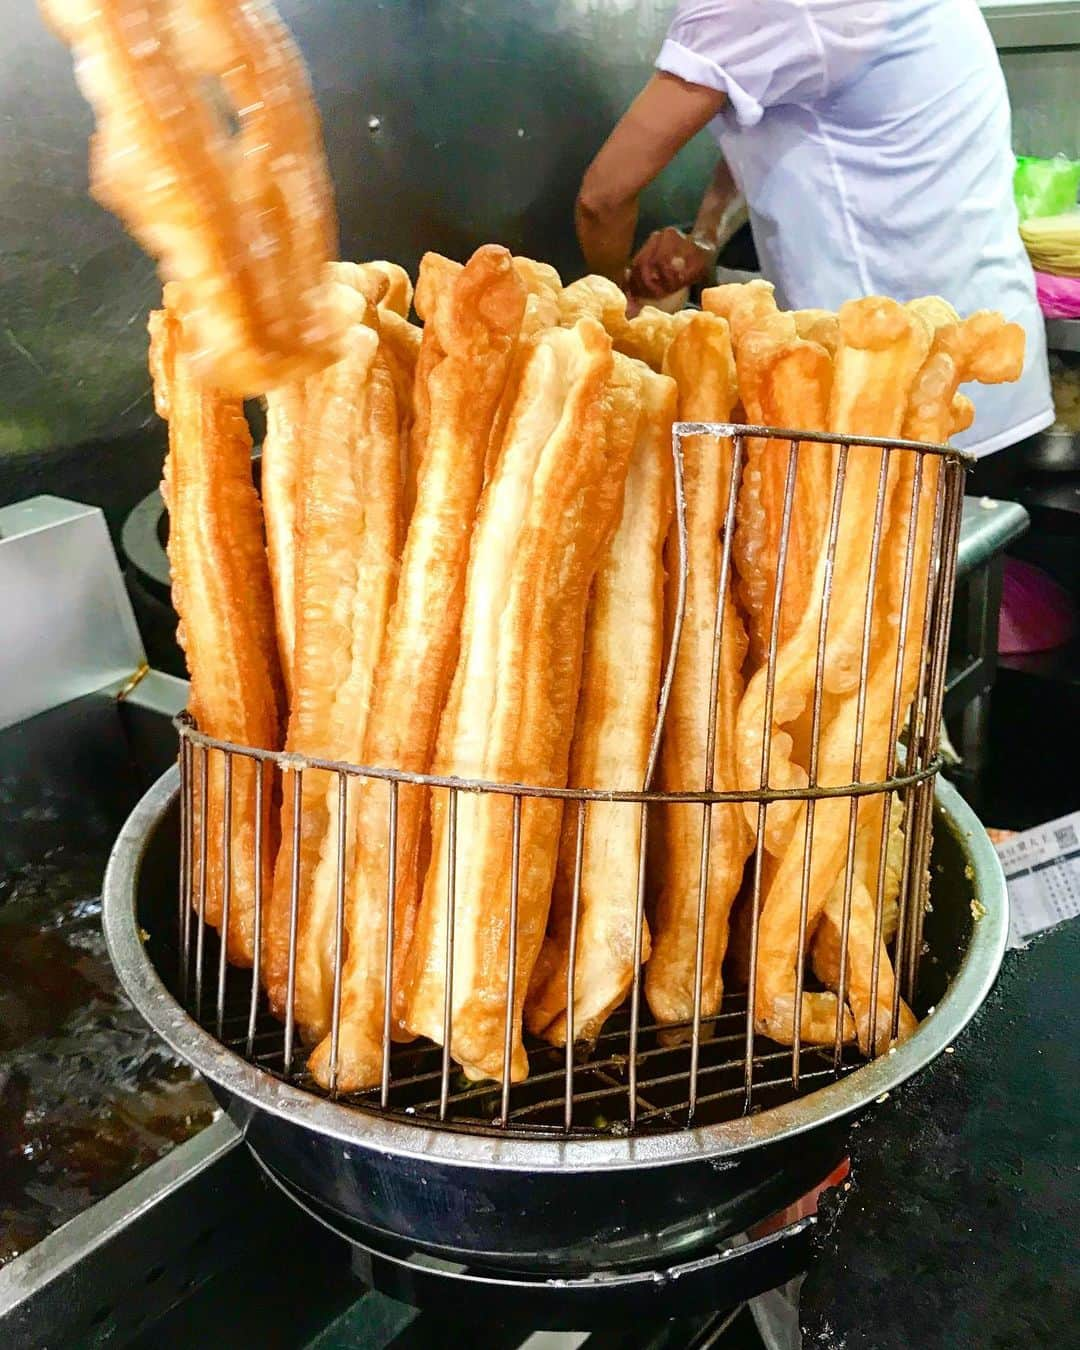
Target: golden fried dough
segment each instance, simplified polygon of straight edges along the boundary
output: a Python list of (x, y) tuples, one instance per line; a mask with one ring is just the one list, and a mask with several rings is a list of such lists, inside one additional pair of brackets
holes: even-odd
[[(865, 536), (868, 521), (873, 521), (881, 480), (883, 452), (855, 446), (848, 458), (834, 566), (823, 675), (825, 691), (837, 697), (821, 739), (817, 781), (826, 786), (851, 782), (859, 701), (853, 688), (858, 683), (864, 616), (874, 597), (868, 595), (871, 558)], [(908, 396), (930, 347), (930, 329), (923, 319), (891, 301), (873, 298), (844, 306), (839, 315), (841, 344), (837, 352), (829, 415), (830, 431), (892, 437), (901, 432)], [(759, 927), (756, 1012), (758, 1029), (778, 1040), (789, 1041), (797, 1032), (794, 997), (802, 892), (806, 804), (776, 803), (769, 808), (765, 845), (780, 860), (763, 906)], [(740, 707), (738, 728), (740, 781), (748, 790), (759, 786), (763, 735), (771, 739), (770, 784), (785, 785), (807, 769), (794, 761), (788, 726), (806, 713), (814, 687), (826, 554), (821, 550), (813, 597), (795, 633), (778, 651), (771, 726), (764, 727), (766, 667), (755, 672)], [(807, 908), (807, 933), (815, 928), (844, 859), (850, 808), (846, 798), (819, 800), (814, 814)], [(882, 779), (887, 759), (893, 670), (879, 659), (869, 672), (862, 724), (863, 746), (858, 772), (864, 782)], [(801, 1008), (803, 1040), (831, 1041), (837, 1026), (836, 996), (806, 992)], [(888, 638), (886, 616), (878, 605), (872, 613), (875, 653)], [(885, 521), (900, 467), (893, 457), (885, 479)], [(839, 1024), (843, 1036), (854, 1030), (845, 1011)]]
[[(150, 315), (151, 367), (157, 412), (168, 421), (169, 443), (163, 487), (170, 525), (168, 545), (174, 606), (179, 617), (178, 639), (185, 653), (190, 676), (190, 711), (204, 734), (236, 744), (274, 750), (280, 747), (282, 703), (271, 594), (258, 499), (251, 479), (251, 439), (240, 400), (206, 387), (195, 375), (187, 352), (191, 336), (175, 290), (166, 287), (164, 308)], [(271, 772), (264, 771), (261, 874), (257, 876), (255, 852), (258, 765), (251, 759), (237, 756), (232, 767), (227, 952), (232, 963), (250, 966), (253, 960), (257, 887), (269, 893), (275, 844)], [(205, 823), (206, 856), (193, 859), (194, 903), (199, 906), (198, 877), (206, 876), (205, 920), (221, 930), (225, 897), (225, 762), (221, 752), (207, 752), (208, 802), (201, 801), (201, 752), (194, 750), (195, 806), (194, 846), (197, 851)]]
[(296, 509), (304, 427), (305, 393), (304, 381), (298, 380), (266, 393), (266, 427), (261, 456), (261, 494), (280, 664), (287, 696), (291, 699), (296, 627)]
[[(677, 410), (677, 388), (671, 379), (642, 370), (641, 417), (627, 479), (621, 520), (595, 581), (587, 623), (581, 694), (578, 704), (570, 770), (570, 785), (635, 790), (645, 787), (651, 743), (655, 729), (664, 639), (664, 546), (672, 516), (672, 426)], [(632, 982), (640, 854), (640, 808), (632, 803), (590, 803), (585, 810), (574, 982), (574, 1039), (594, 1040), (609, 1014), (622, 1002)], [(527, 1027), (557, 1045), (567, 1038), (567, 982), (570, 963), (578, 812), (572, 805), (565, 810), (548, 930), (524, 1010)], [(648, 925), (642, 934), (641, 960), (649, 958)]]
[[(429, 321), (435, 328), (441, 359), (426, 377), (426, 440), (398, 586), (375, 681), (374, 700), (363, 748), (363, 763), (422, 773), (430, 771), (438, 727), (457, 656), (469, 542), (481, 488), (490, 428), (510, 366), (525, 307), (525, 290), (505, 248), (485, 246), (459, 271)], [(389, 860), (390, 788), (385, 781), (367, 780), (355, 785), (358, 799), (356, 862), (348, 881), (346, 904), (347, 959), (344, 970), (336, 1084), (344, 1091), (377, 1083), (381, 1072), (385, 1001), (385, 962)], [(393, 973), (398, 1035), (404, 994), (400, 970), (412, 935), (423, 877), (423, 831), (430, 799), (426, 789), (402, 784), (398, 796)], [(335, 1076), (329, 1037), (318, 1046), (309, 1066), (317, 1080), (328, 1087)]]
[[(587, 601), (593, 577), (619, 519), (626, 473), (635, 439), (639, 380), (633, 363), (613, 359), (610, 338), (596, 322), (585, 317), (571, 330), (550, 330), (536, 338), (492, 478), (485, 491), (472, 541), (458, 666), (440, 729), (435, 762), (438, 772), (510, 782), (565, 784), (580, 679)], [(449, 1034), (452, 1054), (470, 1077), (503, 1077), (505, 1022), (510, 1018), (511, 1077), (520, 1080), (529, 1070), (520, 1035), (521, 1010), (547, 920), (563, 808), (557, 800), (525, 799), (520, 810), (520, 860), (513, 1002), (509, 990), (513, 802), (510, 796), (462, 793), (457, 803), (451, 1027), (443, 1026), (450, 831), (448, 793), (440, 789), (435, 795), (431, 858), (414, 940), (406, 964), (407, 1028), (440, 1042)]]
[[(751, 653), (756, 664), (763, 662), (770, 644), (791, 446), (788, 440), (771, 440), (749, 437), (738, 501), (734, 556), (740, 576), (739, 595), (748, 618)], [(815, 342), (774, 337), (769, 331), (744, 335), (737, 361), (741, 400), (749, 423), (779, 428), (812, 429), (826, 426), (833, 369), (829, 353)], [(791, 637), (806, 610), (814, 588), (818, 559), (827, 533), (835, 457), (830, 445), (804, 441), (799, 448), (789, 521), (778, 633), (779, 643)]]
[[(343, 358), (308, 387), (309, 411), (298, 522), (297, 635), (287, 749), (297, 755), (356, 762), (360, 761), (375, 669), (396, 581), (401, 534), (401, 461), (393, 377), (380, 348), (377, 313), (355, 294), (358, 316), (346, 333)], [(292, 857), (293, 783), (287, 776), (283, 796), (283, 835), (268, 914), (265, 980), (272, 1006), (280, 1013), (286, 1009), (293, 871), (298, 871), (298, 942), (296, 952), (294, 1014), (306, 1038), (322, 1037), (328, 1028), (331, 1009), (337, 850), (337, 777), (322, 770), (307, 769), (303, 777), (299, 858)], [(350, 820), (355, 817), (356, 784), (347, 802)], [(346, 840), (346, 866), (351, 862), (352, 832)]]
[(74, 52), (77, 78), (97, 117), (91, 148), (91, 191), (159, 262), (164, 279), (182, 284), (192, 363), (198, 375), (235, 394), (255, 396), (316, 371), (335, 358), (339, 312), (326, 302), (325, 267), (336, 251), (336, 222), (319, 121), (301, 58), (271, 4), (241, 4), (233, 0), (42, 0), (42, 11)]
[[(717, 728), (713, 764), (708, 766), (709, 713), (712, 701), (713, 652), (721, 584), (725, 526), (732, 483), (731, 441), (702, 436), (683, 440), (686, 521), (689, 538), (689, 565), (684, 621), (661, 751), (659, 783), (664, 791), (732, 790), (736, 785), (734, 722), (742, 687), (741, 667), (746, 653), (746, 633), (734, 602), (734, 573), (730, 563), (719, 608), (721, 632), (715, 711)], [(723, 989), (722, 972), (731, 906), (738, 891), (751, 840), (738, 805), (723, 804), (706, 809), (698, 805), (665, 805), (659, 811), (663, 880), (654, 911), (652, 955), (646, 968), (645, 991), (651, 1009), (660, 1022), (685, 1021), (693, 1016), (703, 832), (708, 827), (710, 846), (703, 917), (703, 974), (701, 1010), (706, 1019), (719, 1009)], [(664, 367), (679, 387), (679, 419), (689, 421), (727, 421), (737, 396), (736, 373), (727, 323), (712, 313), (691, 314), (667, 349)], [(668, 612), (673, 615), (677, 594), (677, 562), (673, 551), (669, 553)]]

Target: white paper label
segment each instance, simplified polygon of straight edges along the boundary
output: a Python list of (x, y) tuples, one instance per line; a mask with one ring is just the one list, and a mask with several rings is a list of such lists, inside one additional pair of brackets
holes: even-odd
[(996, 846), (1006, 877), (1010, 901), (1010, 946), (1022, 947), (1026, 938), (1080, 914), (1080, 815), (1079, 811), (1008, 838)]

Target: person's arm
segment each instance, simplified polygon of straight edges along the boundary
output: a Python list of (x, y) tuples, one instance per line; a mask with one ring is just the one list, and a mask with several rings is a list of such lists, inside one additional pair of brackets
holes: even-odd
[(662, 72), (653, 76), (609, 136), (584, 176), (577, 200), (575, 218), (579, 242), (589, 268), (622, 284), (626, 279), (632, 252), (640, 192), (721, 109), (726, 97), (721, 93)]
[(741, 221), (745, 209), (741, 196), (725, 160), (721, 158), (702, 200), (692, 232), (689, 237), (673, 225), (652, 233), (634, 258), (626, 286), (633, 297), (660, 299), (704, 280), (715, 263), (721, 248)]

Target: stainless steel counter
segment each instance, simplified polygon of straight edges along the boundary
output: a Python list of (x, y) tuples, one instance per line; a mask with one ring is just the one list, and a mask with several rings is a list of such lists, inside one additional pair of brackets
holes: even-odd
[(1080, 4), (1075, 0), (979, 0), (998, 49), (1003, 52), (1041, 48), (1080, 46)]

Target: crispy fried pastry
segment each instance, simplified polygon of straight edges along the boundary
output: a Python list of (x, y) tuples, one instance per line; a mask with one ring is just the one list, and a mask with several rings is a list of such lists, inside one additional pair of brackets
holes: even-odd
[(612, 338), (617, 348), (627, 329), (628, 322), (626, 314), (627, 298), (621, 288), (607, 278), (597, 275), (586, 275), (565, 288), (559, 296), (560, 320), (564, 326), (571, 326), (584, 315), (590, 315), (599, 321)]
[[(632, 363), (613, 358), (610, 339), (597, 322), (585, 317), (571, 330), (553, 329), (536, 338), (492, 478), (484, 494), (472, 542), (458, 665), (440, 729), (435, 763), (439, 772), (507, 782), (564, 785), (580, 680), (587, 601), (592, 580), (619, 519), (626, 474), (636, 435), (639, 378)], [(435, 792), (431, 860), (405, 978), (409, 993), (407, 1028), (441, 1042), (448, 1035), (454, 1057), (471, 1077), (502, 1077), (505, 1029), (509, 1018), (512, 1079), (525, 1078), (529, 1069), (519, 1030), (522, 1006), (546, 925), (562, 815), (561, 802), (527, 797), (521, 804), (514, 995), (510, 1002), (508, 975), (511, 953), (512, 797), (493, 794), (459, 794), (456, 809), (451, 1026), (444, 1026), (444, 989), (451, 831), (448, 793)]]
[(563, 290), (561, 278), (557, 270), (549, 264), (539, 262), (526, 257), (516, 256), (513, 260), (514, 267), (529, 296), (548, 303), (547, 313), (552, 317), (546, 326), (555, 326), (558, 322), (557, 312)]
[[(734, 555), (740, 578), (739, 593), (747, 616), (752, 657), (757, 665), (763, 661), (770, 644), (791, 446), (789, 441), (749, 438), (739, 493)], [(827, 424), (833, 365), (827, 351), (815, 342), (775, 337), (770, 331), (751, 332), (744, 336), (737, 359), (740, 395), (748, 422), (769, 427), (816, 430)], [(790, 513), (777, 642), (791, 638), (813, 594), (818, 558), (827, 533), (835, 457), (829, 445), (803, 441), (799, 447)]]
[[(726, 587), (718, 606), (726, 519), (732, 483), (732, 446), (728, 440), (694, 436), (683, 441), (686, 522), (689, 539), (689, 565), (684, 620), (662, 745), (658, 783), (666, 791), (732, 790), (735, 786), (734, 722), (742, 687), (741, 667), (746, 653), (746, 635), (733, 598), (734, 570), (729, 566)], [(723, 992), (722, 965), (726, 949), (730, 910), (740, 885), (750, 840), (739, 805), (725, 804), (706, 809), (698, 805), (666, 805), (659, 811), (663, 858), (663, 879), (654, 914), (652, 955), (646, 969), (645, 989), (650, 1008), (661, 1022), (684, 1021), (693, 1016), (700, 885), (705, 885), (701, 1011), (706, 1019), (718, 1010)], [(686, 319), (666, 352), (665, 370), (677, 380), (680, 420), (726, 421), (737, 396), (736, 373), (727, 323), (710, 313), (695, 313)], [(712, 767), (708, 765), (709, 716), (712, 699), (714, 641), (719, 611), (721, 625), (716, 703), (716, 740)], [(674, 614), (679, 573), (673, 555), (668, 566), (668, 613)], [(702, 875), (702, 841), (707, 819), (710, 845), (707, 874)]]
[(527, 258), (514, 257), (514, 268), (527, 291), (525, 309), (499, 407), (491, 424), (488, 449), (485, 461), (484, 479), (485, 483), (492, 477), (497, 459), (504, 441), (506, 428), (518, 395), (522, 377), (537, 337), (546, 330), (560, 325), (561, 280), (554, 268)]
[[(655, 729), (664, 639), (664, 580), (663, 551), (672, 516), (671, 428), (677, 411), (677, 389), (671, 379), (642, 370), (641, 418), (627, 479), (621, 520), (595, 582), (589, 609), (582, 680), (571, 758), (570, 785), (631, 789), (646, 788), (650, 748)], [(592, 802), (585, 809), (574, 977), (574, 1038), (593, 1041), (610, 1013), (622, 1002), (632, 982), (640, 850), (640, 808), (633, 804)], [(567, 808), (564, 817), (548, 930), (526, 1003), (525, 1018), (528, 1029), (556, 1044), (565, 1044), (568, 1026), (566, 1012), (576, 865), (577, 809)], [(642, 936), (641, 959), (648, 959), (650, 946), (647, 923)]]
[(381, 310), (387, 310), (404, 319), (408, 318), (413, 303), (413, 286), (407, 271), (397, 264), (383, 260), (374, 260), (362, 265), (371, 271), (382, 274), (386, 281), (386, 288), (382, 297), (376, 302)]
[(304, 429), (305, 393), (304, 381), (298, 380), (268, 392), (266, 399), (266, 425), (261, 458), (261, 493), (280, 665), (287, 695), (291, 700), (296, 627), (295, 587), (296, 581), (296, 509)]
[(428, 390), (431, 373), (444, 360), (445, 354), (439, 342), (437, 326), (432, 322), (441, 298), (450, 294), (455, 281), (463, 269), (462, 264), (433, 252), (427, 252), (421, 260), (413, 300), (417, 314), (424, 324), (414, 370), (412, 417), (407, 458), (405, 493), (405, 516), (410, 519), (415, 502), (417, 482), (428, 435)]
[[(359, 762), (375, 667), (396, 582), (401, 530), (400, 452), (392, 373), (380, 351), (377, 314), (355, 293), (358, 317), (346, 332), (343, 358), (309, 385), (310, 408), (298, 524), (297, 637), (287, 749), (301, 756)], [(306, 1037), (323, 1036), (329, 1023), (332, 988), (337, 846), (337, 777), (311, 768), (303, 773), (299, 857), (293, 860), (293, 784), (286, 780), (283, 799), (283, 842), (278, 855), (267, 925), (266, 983), (272, 1006), (280, 1013), (286, 1008), (293, 871), (297, 867), (299, 936), (296, 955), (294, 1013)], [(347, 801), (350, 818), (355, 814), (355, 784)], [(346, 866), (351, 862), (352, 831), (346, 841)]]
[[(431, 318), (443, 357), (427, 378), (427, 444), (402, 560), (401, 574), (376, 677), (373, 708), (364, 742), (362, 762), (422, 773), (430, 771), (436, 736), (457, 656), (470, 535), (480, 494), (490, 428), (509, 369), (525, 307), (525, 290), (505, 249), (485, 245), (456, 276)], [(342, 1090), (354, 1090), (378, 1081), (382, 1063), (390, 812), (390, 785), (374, 779), (355, 784), (358, 799), (356, 863), (348, 879), (346, 902), (347, 961), (344, 968), (336, 1082)], [(403, 783), (398, 790), (393, 975), (397, 1033), (405, 997), (400, 971), (412, 935), (423, 877), (423, 833), (429, 802), (427, 789)], [(310, 1065), (316, 1080), (329, 1087), (334, 1074), (328, 1037), (313, 1054)]]
[[(835, 710), (821, 737), (817, 782), (825, 786), (850, 782), (855, 770), (865, 782), (882, 778), (887, 760), (893, 668), (875, 659), (868, 674), (861, 764), (853, 762), (859, 701), (856, 695), (868, 588), (871, 551), (865, 544), (866, 521), (874, 519), (884, 454), (855, 446), (848, 458), (834, 565), (823, 674), (824, 690), (835, 697)], [(829, 430), (880, 436), (897, 435), (902, 429), (908, 396), (930, 347), (930, 329), (922, 319), (890, 301), (873, 298), (848, 304), (840, 312), (841, 345), (837, 352), (829, 416)], [(759, 918), (757, 989), (757, 1029), (783, 1042), (796, 1035), (794, 993), (802, 892), (805, 804), (776, 804), (769, 808), (764, 846), (780, 859)], [(794, 762), (789, 726), (806, 713), (813, 690), (826, 558), (824, 549), (818, 560), (813, 599), (794, 634), (778, 651), (771, 727), (764, 728), (767, 668), (757, 670), (740, 707), (738, 727), (740, 781), (748, 790), (760, 785), (763, 734), (771, 737), (770, 785), (782, 785), (806, 770)], [(837, 797), (818, 801), (814, 814), (807, 908), (807, 933), (815, 928), (846, 854), (849, 802)], [(813, 1042), (832, 1041), (837, 1025), (836, 995), (806, 993), (801, 1008), (802, 1039)], [(874, 607), (872, 645), (876, 654), (887, 637), (886, 615)], [(887, 514), (899, 469), (895, 456), (886, 471), (884, 509)], [(840, 1023), (842, 1035), (852, 1035), (853, 1025), (845, 1011)]]
[(821, 309), (806, 309), (792, 312), (797, 336), (805, 340), (815, 342), (826, 350), (831, 357), (835, 355), (840, 343), (839, 319), (834, 312)]
[(641, 361), (657, 372), (662, 372), (667, 350), (679, 330), (689, 319), (690, 315), (686, 311), (673, 315), (652, 306), (644, 306), (637, 315), (627, 321), (615, 342), (616, 350)]
[(336, 250), (336, 224), (320, 126), (301, 58), (270, 3), (254, 5), (231, 0), (42, 0), (42, 10), (74, 52), (77, 78), (98, 119), (91, 147), (91, 191), (159, 262), (164, 278), (182, 284), (191, 359), (199, 375), (234, 394), (258, 395), (319, 369), (334, 358), (338, 336), (335, 309), (325, 303), (324, 269)]
[(407, 439), (413, 416), (413, 388), (423, 331), (407, 320), (413, 298), (413, 287), (407, 272), (397, 264), (376, 259), (365, 263), (339, 262), (332, 263), (328, 272), (334, 281), (357, 290), (372, 305), (378, 308), (381, 349), (390, 367), (394, 382), (399, 418), (407, 460)]
[[(174, 290), (166, 287), (165, 308), (150, 315), (151, 367), (157, 412), (169, 422), (169, 446), (162, 489), (171, 519), (168, 545), (174, 606), (179, 616), (178, 639), (185, 652), (191, 681), (190, 709), (201, 732), (232, 743), (274, 750), (280, 747), (282, 700), (274, 633), (272, 601), (258, 500), (251, 478), (251, 439), (240, 401), (204, 386), (194, 375), (186, 349), (190, 336)], [(227, 951), (232, 963), (252, 965), (257, 886), (269, 893), (275, 844), (271, 774), (264, 770), (261, 873), (257, 878), (255, 849), (258, 765), (248, 757), (235, 757), (232, 769)], [(194, 860), (193, 877), (206, 876), (205, 919), (221, 931), (225, 898), (225, 763), (220, 752), (194, 752), (196, 824), (193, 833), (196, 851), (206, 823), (206, 857)], [(201, 754), (207, 754), (208, 802), (201, 801)]]
[[(926, 324), (894, 303), (873, 298), (846, 305), (841, 312), (842, 342), (836, 358), (829, 413), (829, 430), (886, 436), (899, 434), (910, 388), (930, 345)], [(866, 521), (873, 521), (880, 476), (881, 452), (854, 449), (848, 461), (833, 571), (824, 675), (825, 687), (831, 694), (849, 690), (857, 677), (870, 559), (865, 543)], [(783, 787), (805, 784), (807, 766), (794, 759), (791, 726), (806, 715), (813, 691), (827, 553), (823, 540), (815, 566), (811, 601), (804, 609), (794, 633), (777, 650), (768, 786)], [(762, 665), (753, 675), (738, 711), (739, 785), (748, 792), (760, 788), (768, 668)], [(768, 810), (765, 847), (777, 856), (791, 840), (797, 806), (776, 802)], [(887, 491), (896, 486), (895, 460), (887, 479)], [(749, 806), (746, 813), (756, 818), (756, 807)]]
[[(1022, 335), (999, 319), (980, 316), (961, 326), (943, 301), (914, 302), (906, 312), (917, 320), (926, 341), (919, 370), (907, 383), (910, 395), (898, 430), (911, 439), (944, 441), (955, 422), (957, 383), (977, 372), (998, 379), (1015, 378), (1022, 363)], [(892, 711), (899, 655), (897, 645), (914, 477), (914, 455), (897, 452), (889, 472), (896, 475), (895, 501), (884, 536), (871, 637), (871, 652), (862, 735), (861, 779), (867, 781), (887, 776), (897, 720)], [(864, 865), (852, 880), (848, 971), (851, 988), (842, 991), (853, 1004), (864, 1049), (882, 1048), (892, 1030), (886, 1027), (886, 998), (891, 1009), (893, 972), (886, 956), (881, 962), (873, 1033), (869, 979), (874, 955), (874, 900), (877, 880)], [(900, 689), (899, 718), (913, 696), (921, 654), (923, 621), (932, 561), (932, 527), (940, 464), (934, 457), (924, 457), (917, 519), (908, 615), (908, 634)], [(821, 801), (816, 808), (808, 928), (812, 928), (820, 910), (821, 887), (833, 888), (830, 872), (840, 875), (850, 827), (851, 809), (846, 801)], [(834, 782), (824, 774), (852, 773), (858, 698), (851, 688), (837, 699), (823, 743), (823, 783)], [(798, 927), (794, 851), (801, 872), (801, 830), (796, 830), (795, 841), (782, 858), (763, 913), (762, 930), (774, 942), (781, 917)], [(785, 1020), (790, 1036), (795, 1011), (778, 976), (779, 962), (775, 947), (769, 946), (767, 967), (759, 962), (759, 998), (767, 988), (784, 990), (778, 998), (764, 993), (761, 1026), (775, 1036)], [(859, 804), (857, 831), (866, 827), (869, 840), (881, 837), (881, 802), (866, 798)], [(882, 389), (866, 371), (855, 407), (860, 406), (867, 417), (876, 391), (879, 418), (888, 406)], [(847, 683), (841, 663), (839, 680), (834, 666), (831, 692), (836, 696)], [(900, 1036), (909, 1033), (914, 1023), (906, 1008), (901, 1009)], [(803, 1008), (804, 1036), (807, 1007), (822, 996), (808, 995)], [(833, 924), (843, 928), (843, 911), (837, 916), (833, 899)], [(893, 417), (879, 434), (896, 434)], [(826, 686), (829, 690), (828, 654), (826, 664)], [(836, 755), (834, 768), (824, 762)]]
[[(297, 481), (301, 460), (306, 399), (305, 382), (300, 379), (266, 393), (266, 427), (261, 460), (261, 489), (281, 664), (290, 698), (296, 623), (295, 608), (295, 583), (297, 543), (296, 514)], [(408, 442), (412, 418), (414, 379), (422, 331), (404, 317), (411, 306), (412, 286), (407, 273), (396, 264), (377, 261), (364, 264), (335, 263), (329, 268), (333, 281), (359, 291), (379, 312), (380, 351), (393, 379), (398, 418), (403, 474), (407, 474)], [(340, 305), (342, 292), (332, 287), (332, 294)]]
[[(1018, 326), (1005, 324), (1000, 315), (980, 313), (961, 323), (953, 308), (935, 296), (908, 305), (934, 332), (932, 348), (912, 388), (902, 430), (904, 438), (942, 444), (955, 431), (958, 383), (969, 378), (1002, 383), (1017, 378), (1023, 365), (1024, 335)], [(933, 523), (940, 478), (940, 461), (934, 456), (923, 456), (918, 502), (911, 501), (915, 486), (915, 455), (902, 454), (893, 518), (886, 539), (882, 577), (889, 597), (889, 622), (896, 625), (898, 643), (912, 505), (917, 509), (915, 542), (912, 553), (902, 678), (897, 715), (902, 720), (913, 697), (923, 651), (923, 628), (931, 577)], [(882, 840), (880, 801), (863, 803), (866, 824), (860, 826), (856, 851), (856, 870), (851, 892), (845, 993), (855, 1016), (860, 1046), (865, 1053), (880, 1053), (890, 1042), (894, 980), (894, 971), (884, 945), (889, 936), (887, 915), (881, 917), (882, 945), (879, 951), (876, 1029), (871, 1046), (870, 1016), (876, 899), (879, 884), (879, 851)], [(841, 932), (843, 925), (843, 876), (833, 888), (814, 945), (814, 970), (825, 983), (839, 989)], [(901, 1001), (898, 1037), (904, 1040), (915, 1027), (914, 1017)], [(894, 672), (899, 653), (895, 645), (887, 642), (880, 657)], [(885, 901), (889, 901), (894, 865), (886, 862)], [(899, 830), (894, 821), (889, 844), (891, 860)]]
[(704, 290), (701, 297), (703, 310), (724, 318), (728, 322), (733, 346), (737, 354), (744, 337), (751, 331), (768, 331), (778, 338), (793, 338), (797, 335), (795, 318), (790, 314), (779, 310), (775, 300), (773, 285), (763, 280), (756, 280), (748, 283), (730, 283)]
[[(855, 867), (849, 904), (848, 959), (843, 990), (853, 1015), (859, 1048), (868, 1056), (883, 1053), (892, 1041), (892, 1016), (895, 976), (887, 948), (896, 932), (904, 844), (902, 803), (895, 797), (891, 803), (883, 858), (879, 852), (883, 841), (881, 826), (881, 800), (876, 798), (870, 804), (856, 838)], [(842, 872), (835, 882), (812, 943), (813, 972), (826, 987), (839, 992), (841, 981), (841, 955), (845, 878)], [(877, 988), (872, 987), (879, 867), (882, 898), (882, 914), (879, 933)], [(913, 1031), (917, 1020), (901, 999), (897, 1040), (905, 1040)], [(871, 1010), (875, 1002), (877, 1010), (872, 1045)]]

